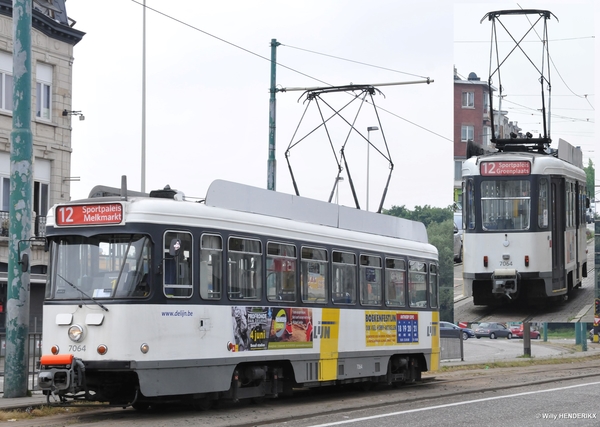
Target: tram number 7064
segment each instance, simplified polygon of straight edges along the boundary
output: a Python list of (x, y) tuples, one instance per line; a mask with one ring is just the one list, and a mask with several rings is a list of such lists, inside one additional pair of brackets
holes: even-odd
[(512, 266), (513, 265), (512, 261), (500, 261), (499, 264), (502, 267)]

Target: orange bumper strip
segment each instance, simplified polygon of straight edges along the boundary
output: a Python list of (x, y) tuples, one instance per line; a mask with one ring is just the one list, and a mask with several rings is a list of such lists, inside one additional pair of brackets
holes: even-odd
[(57, 355), (43, 355), (40, 360), (40, 364), (45, 366), (52, 365), (68, 365), (72, 364), (74, 357), (72, 354), (61, 354)]

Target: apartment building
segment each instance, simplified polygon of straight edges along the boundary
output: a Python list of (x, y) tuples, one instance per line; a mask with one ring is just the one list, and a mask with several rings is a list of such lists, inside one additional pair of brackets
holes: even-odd
[(454, 74), (454, 163), (454, 202), (460, 202), (462, 175), (462, 163), (469, 157), (478, 152), (495, 151), (491, 140), (492, 136), (488, 81), (482, 81), (473, 71), (469, 74), (467, 79), (461, 79), (455, 67)]
[[(73, 28), (74, 22), (68, 18), (64, 0), (34, 0), (32, 14), (32, 108), (31, 127), (33, 139), (33, 212), (32, 236), (44, 237), (45, 233), (45, 220), (48, 210), (53, 204), (70, 200), (71, 140), (71, 120), (78, 117), (72, 114), (72, 84), (73, 48), (83, 38), (84, 33)], [(7, 296), (9, 195), (10, 189), (10, 164), (13, 99), (13, 9), (12, 0), (0, 0), (0, 332), (5, 330), (5, 307)], [(30, 332), (41, 332), (42, 306), (44, 296), (48, 255), (45, 251), (43, 243), (34, 243), (31, 252)]]

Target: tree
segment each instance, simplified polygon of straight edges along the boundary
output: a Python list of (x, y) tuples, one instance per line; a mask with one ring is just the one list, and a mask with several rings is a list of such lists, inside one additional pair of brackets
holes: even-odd
[(440, 320), (453, 322), (454, 318), (454, 261), (453, 238), (454, 223), (452, 218), (439, 223), (433, 222), (427, 228), (429, 242), (438, 249), (439, 262), (440, 306)]
[(439, 259), (440, 313), (440, 320), (453, 322), (454, 314), (454, 282), (453, 277), (454, 267), (453, 260), (454, 256), (453, 243), (453, 210), (451, 206), (444, 208), (436, 208), (428, 205), (415, 207), (414, 211), (409, 210), (404, 206), (392, 206), (392, 208), (383, 212), (387, 214), (424, 223), (427, 230), (429, 242), (437, 248)]
[(448, 219), (452, 220), (453, 216), (453, 211), (452, 207), (442, 208), (432, 207), (428, 205), (415, 207), (414, 211), (411, 211), (403, 205), (399, 207), (394, 205), (390, 210), (384, 210), (384, 213), (390, 215), (421, 222), (428, 228), (431, 223), (440, 223)]
[(595, 199), (595, 173), (594, 164), (590, 158), (588, 161), (588, 166), (584, 168), (586, 175), (586, 180), (587, 192), (590, 198), (591, 199)]

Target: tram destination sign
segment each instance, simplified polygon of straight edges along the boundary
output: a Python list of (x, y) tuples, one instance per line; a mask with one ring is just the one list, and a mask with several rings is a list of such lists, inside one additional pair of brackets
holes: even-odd
[(530, 175), (531, 171), (531, 164), (527, 161), (483, 161), (480, 166), (480, 174), (483, 176), (515, 176)]
[(76, 205), (58, 206), (56, 209), (56, 225), (63, 226), (98, 225), (111, 224), (120, 224), (123, 219), (123, 206), (119, 203), (111, 203), (109, 204), (96, 204)]

